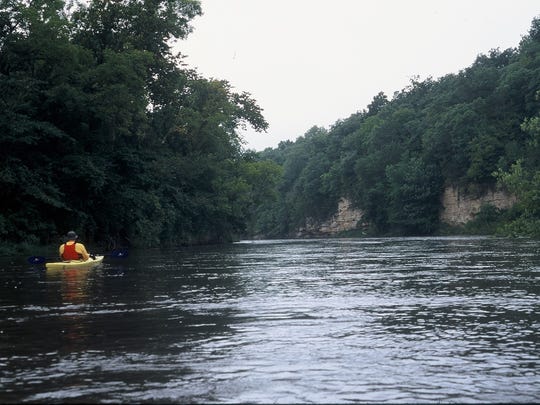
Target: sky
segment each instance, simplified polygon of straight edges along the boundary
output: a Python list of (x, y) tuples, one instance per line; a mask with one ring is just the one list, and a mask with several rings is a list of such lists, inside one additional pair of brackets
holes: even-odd
[(437, 78), (468, 68), (480, 54), (488, 54), (491, 49), (515, 48), (530, 29), (533, 18), (540, 17), (540, 0), (243, 0), (201, 0), (203, 15), (192, 20), (193, 31), (186, 40), (179, 41), (175, 48), (185, 56), (184, 63), (195, 69), (205, 78), (228, 81), (236, 92), (248, 92), (257, 101), (269, 126), (267, 132), (259, 133), (250, 128), (240, 131), (247, 149), (262, 150), (268, 147), (276, 148), (280, 141), (297, 139), (314, 126), (329, 128), (337, 121), (366, 108), (381, 90), (391, 100), (394, 94), (404, 89), (415, 79)]

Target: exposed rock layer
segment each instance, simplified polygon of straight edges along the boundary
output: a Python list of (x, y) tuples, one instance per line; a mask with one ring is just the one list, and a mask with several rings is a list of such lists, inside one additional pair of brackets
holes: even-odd
[[(447, 187), (444, 192), (441, 198), (441, 208), (440, 221), (449, 225), (462, 225), (472, 220), (484, 204), (489, 204), (501, 209), (510, 208), (516, 201), (515, 197), (503, 191), (498, 191), (490, 190), (479, 196), (470, 195), (462, 192), (456, 187)], [(360, 209), (354, 208), (352, 202), (346, 198), (340, 199), (336, 213), (330, 218), (323, 222), (319, 222), (311, 218), (306, 219), (306, 226), (298, 229), (296, 237), (316, 236), (329, 236), (348, 231), (354, 230), (367, 225), (362, 221), (363, 213)]]
[(333, 216), (324, 222), (320, 223), (309, 217), (306, 221), (306, 226), (298, 230), (297, 237), (312, 236), (321, 236), (332, 235), (351, 230), (357, 229), (364, 213), (360, 210), (353, 207), (351, 201), (345, 198), (341, 198), (336, 212)]
[(502, 209), (510, 208), (516, 201), (515, 197), (503, 191), (495, 191), (491, 190), (479, 196), (473, 196), (460, 192), (459, 188), (455, 187), (449, 187), (445, 189), (442, 198), (442, 209), (440, 217), (441, 222), (451, 225), (462, 225), (472, 220), (484, 204), (489, 204), (497, 208)]

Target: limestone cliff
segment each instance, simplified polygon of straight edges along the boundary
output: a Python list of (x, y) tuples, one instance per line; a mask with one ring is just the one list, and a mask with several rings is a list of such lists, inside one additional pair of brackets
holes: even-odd
[[(503, 191), (495, 190), (490, 190), (480, 195), (473, 195), (462, 192), (458, 187), (447, 187), (444, 192), (441, 198), (441, 206), (440, 221), (449, 225), (462, 225), (472, 220), (484, 204), (490, 204), (500, 209), (510, 208), (516, 201), (515, 197)], [(298, 229), (295, 236), (298, 237), (321, 236), (331, 236), (343, 232), (357, 229), (367, 225), (362, 221), (363, 213), (361, 210), (354, 208), (351, 201), (346, 198), (341, 198), (338, 204), (337, 210), (333, 216), (322, 223), (311, 218), (307, 218), (305, 227)]]
[(441, 200), (442, 208), (440, 218), (441, 222), (451, 225), (462, 225), (472, 220), (484, 204), (489, 204), (501, 209), (510, 208), (516, 201), (515, 197), (503, 191), (495, 191), (491, 190), (479, 196), (474, 196), (461, 192), (459, 188), (455, 187), (447, 187), (444, 191)]
[(337, 234), (341, 232), (357, 229), (363, 216), (362, 211), (353, 207), (351, 201), (342, 197), (338, 203), (338, 207), (336, 213), (329, 219), (321, 223), (310, 218), (306, 219), (306, 226), (299, 229), (296, 236), (298, 237), (315, 236), (329, 236)]

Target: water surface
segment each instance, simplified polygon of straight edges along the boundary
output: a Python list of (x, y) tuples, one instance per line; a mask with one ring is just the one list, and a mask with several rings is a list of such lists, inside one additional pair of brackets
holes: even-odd
[(50, 271), (16, 260), (0, 259), (0, 402), (131, 402), (248, 403), (409, 402), (540, 402), (539, 331), (540, 256), (536, 240), (454, 237), (449, 238), (409, 238), (248, 241), (226, 246), (187, 248), (170, 251), (153, 250), (133, 251), (124, 259), (107, 258), (102, 266), (93, 269)]

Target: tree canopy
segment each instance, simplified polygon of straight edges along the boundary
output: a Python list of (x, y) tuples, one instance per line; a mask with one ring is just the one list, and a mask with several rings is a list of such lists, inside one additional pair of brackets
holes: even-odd
[(0, 218), (0, 239), (4, 242), (48, 243), (57, 241), (68, 229), (77, 229), (88, 241), (153, 246), (166, 243), (195, 243), (228, 240), (246, 229), (244, 208), (255, 203), (264, 193), (265, 184), (272, 188), (271, 177), (261, 185), (256, 173), (269, 165), (262, 162), (261, 168), (244, 153), (237, 129), (248, 124), (261, 132), (268, 128), (261, 111), (249, 93), (237, 93), (227, 81), (209, 80), (182, 65), (182, 55), (172, 53), (172, 43), (191, 32), (190, 20), (201, 13), (200, 2), (189, 0), (149, 0), (91, 1), (76, 5), (60, 0), (1, 0), (0, 81), (0, 187), (2, 191)]
[(294, 142), (288, 141), (258, 153), (244, 149), (238, 130), (248, 125), (261, 132), (268, 128), (262, 111), (250, 94), (237, 92), (226, 80), (207, 79), (183, 64), (183, 55), (173, 53), (173, 45), (191, 32), (190, 21), (202, 11), (198, 0), (94, 0), (77, 3), (61, 0), (0, 0), (0, 190), (0, 243), (56, 243), (67, 230), (74, 229), (89, 242), (107, 244), (128, 243), (138, 247), (227, 241), (239, 236), (291, 236), (310, 219), (323, 221), (333, 214), (343, 196), (363, 211), (371, 234), (425, 235), (440, 232), (441, 191), (451, 185), (473, 192), (502, 186), (518, 197), (518, 204), (506, 213), (487, 209), (479, 218), (498, 222), (501, 233), (540, 236), (540, 19), (534, 19), (530, 31), (515, 48), (479, 55), (471, 66), (438, 79), (414, 80), (390, 99), (382, 91), (367, 107), (327, 128), (313, 127)]
[(448, 74), (436, 80), (429, 78), (423, 81), (414, 78), (408, 87), (394, 94), (390, 101), (383, 93), (376, 94), (367, 108), (335, 123), (330, 129), (312, 129), (295, 142), (283, 143), (277, 148), (260, 152), (261, 159), (269, 159), (283, 166), (278, 199), (261, 216), (259, 233), (273, 235), (293, 235), (309, 218), (322, 221), (332, 215), (340, 197), (346, 197), (362, 210), (371, 234), (427, 235), (442, 232), (439, 217), (442, 193), (445, 187), (455, 186), (472, 194), (499, 187), (505, 188), (518, 197), (519, 203), (510, 212), (502, 213), (496, 218), (490, 216), (490, 221), (500, 221), (499, 231), (507, 234), (540, 235), (540, 215), (538, 211), (539, 175), (538, 123), (540, 111), (540, 19), (534, 19), (529, 33), (523, 37), (519, 47), (505, 50), (493, 49), (486, 55), (479, 55), (472, 65), (455, 74)]

